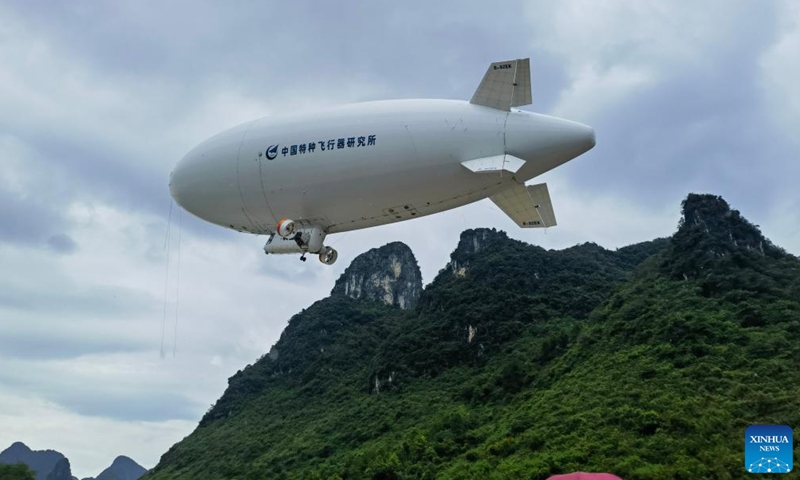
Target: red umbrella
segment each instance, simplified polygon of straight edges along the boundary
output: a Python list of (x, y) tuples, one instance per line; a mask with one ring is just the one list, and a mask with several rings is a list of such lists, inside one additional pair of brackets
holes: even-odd
[(596, 473), (578, 472), (573, 473), (551, 476), (546, 480), (622, 480), (621, 478), (611, 474), (607, 473)]

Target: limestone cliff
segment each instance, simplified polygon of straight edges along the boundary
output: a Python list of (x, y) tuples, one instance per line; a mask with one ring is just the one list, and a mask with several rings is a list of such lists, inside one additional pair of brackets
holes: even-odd
[(378, 248), (372, 249), (356, 257), (337, 281), (332, 291), (332, 295), (344, 295), (357, 299), (364, 299), (383, 302), (389, 305), (394, 305), (406, 310), (413, 309), (417, 306), (422, 289), (422, 277), (416, 259), (408, 246), (400, 242), (393, 242)]
[(727, 202), (718, 196), (705, 194), (690, 194), (683, 203), (683, 214), (678, 230), (671, 239), (668, 251), (662, 262), (662, 270), (674, 279), (704, 279), (708, 295), (713, 290), (718, 290), (718, 286), (711, 286), (707, 282), (718, 283), (721, 277), (745, 265), (757, 264), (760, 257), (768, 257), (790, 261), (797, 259), (773, 244), (763, 236), (758, 227), (742, 217), (739, 211), (730, 208)]
[(507, 233), (495, 229), (481, 228), (476, 229), (472, 229), (462, 232), (457, 248), (451, 255), (451, 259), (446, 268), (450, 270), (455, 276), (465, 276), (469, 267), (469, 257), (485, 249), (488, 245), (499, 241), (508, 240)]

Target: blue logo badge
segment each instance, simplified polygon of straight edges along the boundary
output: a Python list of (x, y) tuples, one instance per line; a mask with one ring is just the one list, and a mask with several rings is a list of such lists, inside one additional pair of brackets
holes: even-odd
[(278, 146), (280, 146), (276, 144), (269, 147), (266, 151), (266, 157), (270, 160), (272, 160), (276, 158), (278, 153)]
[(788, 425), (752, 425), (745, 430), (745, 467), (749, 473), (789, 473), (793, 467), (793, 431)]

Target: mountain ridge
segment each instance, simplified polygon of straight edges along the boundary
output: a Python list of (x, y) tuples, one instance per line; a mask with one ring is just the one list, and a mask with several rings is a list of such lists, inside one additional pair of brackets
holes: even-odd
[[(168, 451), (147, 478), (317, 478), (321, 479), (480, 478), (535, 478), (576, 470), (601, 470), (636, 479), (746, 478), (740, 451), (744, 426), (754, 422), (794, 424), (800, 420), (800, 261), (767, 241), (760, 231), (715, 195), (689, 195), (683, 203), (683, 218), (675, 235), (610, 251), (591, 243), (550, 251), (511, 239), (492, 228), (464, 231), (447, 265), (422, 292), (416, 308), (405, 310), (373, 300), (332, 295), (294, 316), (271, 352), (232, 377), (226, 390), (193, 433)], [(786, 379), (785, 385), (768, 381), (777, 374)]]
[[(21, 463), (27, 465), (34, 473), (37, 480), (78, 480), (72, 474), (69, 460), (62, 454), (54, 450), (31, 450), (25, 443), (17, 441), (0, 453), (0, 464), (12, 464)], [(146, 469), (127, 456), (117, 456), (111, 465), (96, 477), (88, 477), (81, 480), (136, 480), (146, 473)]]
[(0, 453), (0, 463), (10, 464), (17, 463), (24, 463), (36, 474), (36, 480), (47, 480), (48, 476), (53, 470), (58, 462), (66, 457), (62, 454), (54, 450), (46, 450), (34, 451), (22, 442), (15, 442)]
[(136, 480), (146, 473), (148, 471), (133, 460), (126, 456), (118, 456), (113, 460), (112, 464), (101, 472), (94, 480)]

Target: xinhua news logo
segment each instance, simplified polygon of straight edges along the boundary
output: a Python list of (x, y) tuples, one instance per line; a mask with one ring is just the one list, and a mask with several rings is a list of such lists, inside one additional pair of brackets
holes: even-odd
[(749, 473), (788, 473), (792, 471), (793, 465), (793, 431), (788, 425), (752, 425), (745, 430), (745, 467)]

